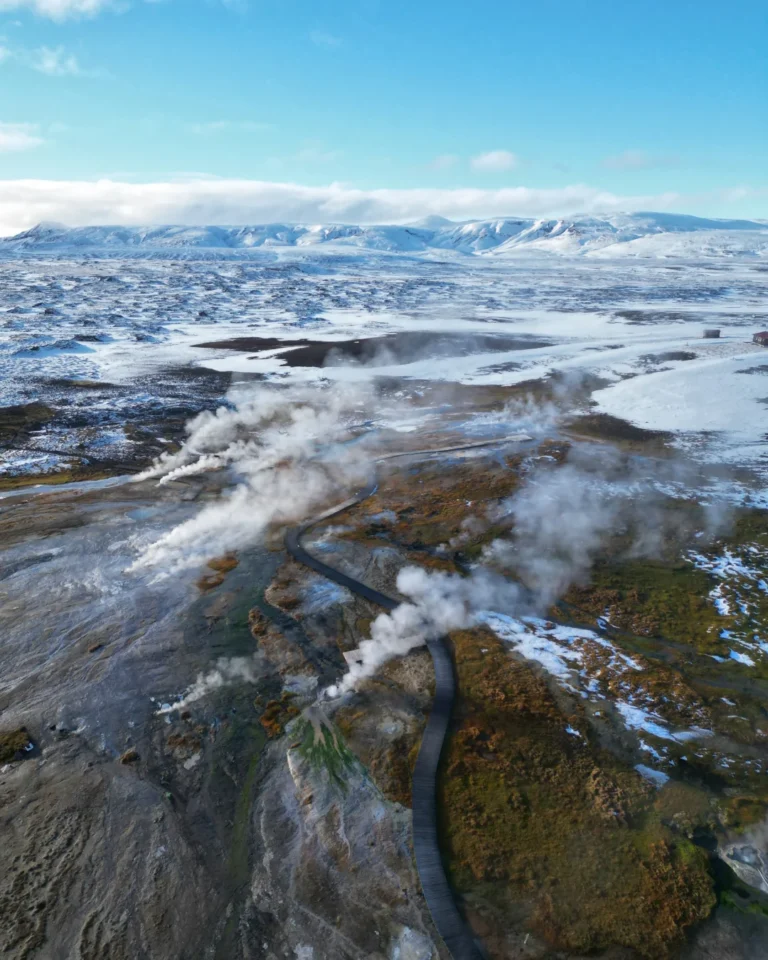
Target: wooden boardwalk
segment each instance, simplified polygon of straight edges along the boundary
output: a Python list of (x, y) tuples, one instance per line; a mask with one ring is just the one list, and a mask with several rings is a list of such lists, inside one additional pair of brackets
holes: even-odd
[[(450, 721), (455, 694), (455, 681), (452, 658), (445, 640), (441, 638), (426, 643), (433, 661), (435, 676), (435, 693), (430, 714), (422, 739), (412, 779), (413, 842), (417, 868), (423, 893), (436, 929), (454, 960), (484, 960), (484, 953), (478, 945), (458, 909), (444, 870), (439, 846), (436, 801), (436, 782), (441, 753)], [(294, 559), (359, 596), (389, 611), (394, 610), (401, 602), (333, 568), (308, 552), (302, 545), (302, 537), (313, 526), (361, 502), (374, 493), (377, 485), (374, 481), (358, 494), (307, 522), (288, 531), (285, 538), (286, 548)], [(382, 458), (440, 453), (530, 439), (522, 434), (511, 438), (424, 451), (411, 451)]]

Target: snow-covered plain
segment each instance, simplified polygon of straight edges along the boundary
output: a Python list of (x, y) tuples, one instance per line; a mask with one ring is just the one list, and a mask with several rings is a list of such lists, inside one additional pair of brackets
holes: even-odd
[[(109, 397), (94, 393), (73, 399), (86, 414), (101, 413), (113, 434), (120, 405), (149, 402), (145, 384), (160, 370), (192, 364), (225, 374), (257, 374), (281, 381), (391, 377), (509, 385), (559, 374), (600, 378), (594, 396), (598, 410), (648, 428), (675, 432), (676, 442), (700, 457), (765, 468), (768, 353), (751, 342), (752, 333), (768, 328), (768, 222), (716, 221), (656, 213), (565, 221), (500, 220), (458, 224), (431, 221), (406, 227), (282, 226), (243, 228), (63, 228), (47, 224), (0, 243), (0, 406), (48, 398), (68, 379), (108, 382), (128, 389)], [(324, 366), (292, 365), (288, 346), (240, 351), (195, 344), (245, 337), (337, 342), (415, 332), (450, 338), (433, 349), (428, 345), (409, 356), (373, 347), (364, 363), (328, 356)], [(705, 327), (721, 328), (720, 340), (701, 339)]]

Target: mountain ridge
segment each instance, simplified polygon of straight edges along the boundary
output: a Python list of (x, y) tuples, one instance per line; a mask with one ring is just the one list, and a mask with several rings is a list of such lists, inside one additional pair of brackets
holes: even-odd
[(567, 218), (500, 217), (456, 222), (432, 216), (410, 224), (357, 225), (331, 222), (321, 224), (271, 223), (242, 226), (99, 226), (71, 227), (47, 221), (12, 237), (0, 238), (0, 252), (86, 250), (137, 251), (188, 250), (246, 251), (251, 249), (308, 248), (328, 245), (392, 253), (456, 252), (469, 255), (498, 256), (539, 252), (572, 255), (703, 256), (768, 256), (768, 221), (705, 218), (679, 214), (640, 212), (632, 214), (586, 215)]

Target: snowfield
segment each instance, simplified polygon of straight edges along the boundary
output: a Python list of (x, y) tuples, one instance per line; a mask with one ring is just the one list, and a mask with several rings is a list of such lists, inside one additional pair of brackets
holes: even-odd
[[(192, 367), (219, 377), (259, 376), (279, 381), (364, 380), (373, 377), (509, 385), (558, 376), (566, 382), (590, 381), (595, 409), (645, 428), (670, 432), (675, 443), (700, 458), (767, 471), (768, 351), (751, 343), (754, 332), (768, 328), (768, 221), (715, 221), (669, 214), (638, 214), (540, 221), (510, 218), (458, 224), (436, 218), (408, 226), (270, 225), (251, 227), (62, 227), (46, 223), (0, 244), (0, 406), (40, 401), (69, 405), (101, 424), (105, 437), (120, 437), (120, 410), (156, 410), (166, 401), (151, 390), (160, 372)], [(111, 394), (93, 389), (67, 395), (67, 380), (115, 388)], [(722, 330), (719, 340), (701, 338), (708, 326)], [(248, 338), (238, 350), (225, 341)]]

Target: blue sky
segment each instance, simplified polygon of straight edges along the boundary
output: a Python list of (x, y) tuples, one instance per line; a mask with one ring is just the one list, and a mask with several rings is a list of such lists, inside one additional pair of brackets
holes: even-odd
[[(454, 0), (314, 0), (126, 0), (0, 0), (0, 180), (49, 180), (48, 197), (61, 182), (106, 180), (127, 184), (186, 182), (208, 179), (293, 184), (313, 189), (341, 183), (346, 191), (409, 191), (416, 212), (424, 190), (432, 197), (423, 210), (451, 213), (471, 210), (466, 191), (477, 192), (479, 216), (497, 199), (515, 200), (522, 209), (491, 210), (500, 214), (568, 212), (649, 204), (706, 215), (768, 217), (768, 16), (764, 2), (672, 0), (623, 5), (601, 0), (467, 3)], [(119, 195), (111, 200), (119, 219)]]

